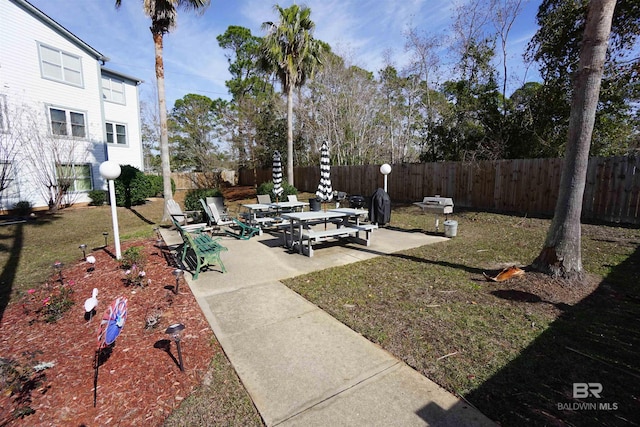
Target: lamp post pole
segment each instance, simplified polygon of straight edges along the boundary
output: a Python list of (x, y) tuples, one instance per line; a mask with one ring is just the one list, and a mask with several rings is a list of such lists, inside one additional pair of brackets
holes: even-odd
[(120, 176), (121, 170), (120, 165), (112, 161), (105, 161), (100, 166), (100, 173), (104, 179), (108, 180), (113, 228), (114, 234), (114, 240), (116, 255), (116, 259), (121, 259), (121, 252), (119, 236), (119, 231), (116, 206), (115, 189), (114, 180)]
[(391, 171), (391, 167), (389, 164), (385, 163), (386, 164), (381, 165), (380, 170), (384, 177), (384, 191), (387, 192), (387, 176)]

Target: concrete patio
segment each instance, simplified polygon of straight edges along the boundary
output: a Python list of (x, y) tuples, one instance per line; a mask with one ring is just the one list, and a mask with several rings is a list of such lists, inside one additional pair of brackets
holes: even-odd
[[(448, 240), (443, 237), (425, 235), (424, 233), (381, 228), (374, 231), (371, 246), (330, 244), (320, 245), (312, 258), (285, 249), (281, 244), (280, 236), (267, 233), (246, 241), (224, 236), (221, 243), (230, 250), (222, 255), (227, 272), (223, 274), (216, 270), (202, 272), (196, 282), (186, 273), (186, 279), (215, 334), (267, 426), (324, 426), (329, 425), (378, 426), (470, 426), (495, 425), (488, 418), (462, 400), (443, 389), (387, 352), (344, 325), (282, 284), (281, 280), (339, 265), (343, 265), (402, 250)], [(175, 231), (161, 230), (167, 245), (182, 243)]]

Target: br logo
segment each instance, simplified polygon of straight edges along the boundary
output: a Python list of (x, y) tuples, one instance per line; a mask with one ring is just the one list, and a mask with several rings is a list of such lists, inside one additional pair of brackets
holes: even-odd
[(573, 398), (587, 398), (591, 396), (597, 398), (601, 398), (600, 394), (603, 389), (602, 383), (573, 383)]

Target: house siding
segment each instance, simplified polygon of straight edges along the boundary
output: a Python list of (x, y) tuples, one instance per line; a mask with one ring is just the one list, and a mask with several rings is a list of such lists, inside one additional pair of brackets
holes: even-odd
[(139, 113), (139, 94), (138, 85), (134, 82), (105, 70), (102, 74), (106, 77), (124, 82), (125, 96), (125, 105), (108, 101), (103, 101), (104, 109), (104, 122), (123, 124), (126, 126), (127, 138), (127, 142), (126, 146), (108, 143), (107, 150), (109, 159), (117, 162), (122, 165), (131, 165), (143, 171), (142, 141), (141, 137)]
[[(140, 130), (138, 89), (136, 81), (126, 81), (126, 106), (102, 101), (101, 76), (103, 72), (99, 53), (30, 11), (25, 2), (18, 0), (0, 0), (0, 14), (3, 18), (3, 23), (0, 27), (0, 94), (5, 95), (10, 123), (10, 133), (15, 136), (20, 127), (39, 132), (43, 139), (61, 144), (75, 145), (78, 156), (75, 161), (91, 164), (93, 185), (94, 189), (107, 188), (99, 173), (99, 165), (108, 158), (122, 164), (131, 164), (142, 169), (142, 154)], [(39, 47), (40, 43), (81, 58), (82, 82), (81, 87), (42, 77)], [(11, 208), (18, 200), (27, 200), (37, 207), (47, 206), (48, 202), (35, 178), (29, 163), (24, 153), (18, 153), (15, 161), (16, 181), (20, 191), (8, 198), (3, 196), (1, 209)], [(48, 114), (49, 106), (85, 114), (86, 137), (73, 140), (51, 135)], [(129, 143), (127, 147), (107, 148), (105, 132), (105, 119), (111, 119), (126, 123)], [(70, 195), (69, 202), (78, 203), (91, 201), (85, 191)], [(18, 119), (27, 110), (29, 119)]]

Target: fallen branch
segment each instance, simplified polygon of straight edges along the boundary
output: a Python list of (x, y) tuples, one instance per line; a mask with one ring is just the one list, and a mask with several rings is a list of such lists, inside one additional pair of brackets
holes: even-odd
[(458, 353), (458, 351), (456, 351), (451, 353), (450, 353), (442, 356), (436, 359), (438, 361), (443, 359), (454, 355)]

